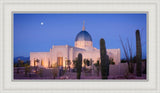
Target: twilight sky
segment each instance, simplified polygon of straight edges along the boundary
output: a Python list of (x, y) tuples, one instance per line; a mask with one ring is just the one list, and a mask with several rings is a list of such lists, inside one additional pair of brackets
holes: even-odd
[(107, 49), (120, 48), (121, 52), (121, 58), (125, 58), (124, 52), (121, 44), (119, 36), (121, 36), (122, 39), (125, 44), (127, 43), (127, 37), (132, 45), (133, 56), (134, 55), (136, 54), (136, 39), (135, 32), (138, 28), (140, 30), (142, 46), (142, 58), (146, 58), (146, 38), (147, 34), (146, 33), (147, 15), (145, 14), (129, 14), (131, 13), (125, 14), (109, 14), (111, 13), (105, 14), (52, 14), (54, 13), (46, 14), (47, 13), (41, 14), (31, 14), (27, 13), (23, 14), (15, 13), (14, 16), (14, 57), (23, 56), (28, 57), (30, 54), (30, 52), (49, 52), (50, 48), (54, 45), (69, 45), (74, 46), (74, 42), (77, 34), (82, 30), (83, 22), (85, 19), (85, 23), (86, 31), (91, 35), (93, 43), (93, 46), (99, 49), (99, 42), (100, 38), (104, 38), (106, 42), (106, 47)]

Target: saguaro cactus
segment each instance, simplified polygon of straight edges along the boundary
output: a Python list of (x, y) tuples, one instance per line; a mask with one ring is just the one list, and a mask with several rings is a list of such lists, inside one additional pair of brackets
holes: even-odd
[(142, 62), (141, 64), (142, 54), (141, 41), (140, 34), (139, 30), (136, 30), (136, 72), (137, 76), (141, 76), (142, 72), (141, 70), (142, 68)]
[(109, 58), (106, 54), (105, 40), (102, 38), (100, 41), (100, 50), (101, 64), (101, 71), (102, 79), (108, 79), (109, 73)]
[(77, 68), (77, 79), (80, 79), (81, 75), (82, 63), (82, 54), (80, 52), (78, 55)]

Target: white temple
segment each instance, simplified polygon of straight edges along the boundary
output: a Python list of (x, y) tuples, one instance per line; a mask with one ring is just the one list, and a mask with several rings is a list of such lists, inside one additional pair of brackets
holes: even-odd
[[(83, 26), (82, 31), (78, 33), (75, 39), (75, 46), (63, 45), (56, 46), (52, 46), (52, 47), (49, 52), (30, 52), (30, 65), (33, 66), (45, 67), (46, 68), (50, 67), (55, 64), (57, 64), (59, 66), (65, 67), (66, 65), (66, 60), (70, 60), (71, 62), (71, 69), (73, 66), (73, 60), (75, 60), (79, 53), (81, 53), (83, 57), (83, 59), (88, 59), (88, 60), (92, 59), (94, 64), (95, 63), (96, 63), (98, 59), (100, 62), (100, 50), (94, 47), (93, 48), (92, 38), (89, 33), (85, 30), (85, 27), (83, 23)], [(119, 48), (117, 49), (108, 49), (106, 50), (109, 57), (110, 58), (112, 58), (115, 63), (116, 64), (120, 63), (120, 50)], [(39, 59), (39, 61), (40, 62), (36, 63), (33, 61), (37, 59)], [(83, 63), (82, 65), (84, 65)]]

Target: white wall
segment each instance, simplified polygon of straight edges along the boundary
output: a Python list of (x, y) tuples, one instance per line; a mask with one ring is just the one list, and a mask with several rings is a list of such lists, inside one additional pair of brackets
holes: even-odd
[(34, 58), (36, 60), (37, 59), (41, 60), (40, 61), (38, 65), (39, 67), (41, 64), (42, 59), (44, 63), (44, 67), (48, 67), (48, 63), (50, 56), (50, 52), (31, 52), (30, 55), (30, 63), (31, 61), (30, 65), (33, 66), (34, 66)]
[[(80, 53), (82, 54), (83, 58), (91, 60), (89, 59), (92, 59), (94, 64), (95, 63), (100, 59), (100, 50), (93, 47), (88, 48), (84, 49), (79, 48), (66, 45), (62, 46), (53, 46), (51, 50), (50, 48), (50, 52), (31, 52), (30, 54), (31, 66), (34, 66), (34, 58), (36, 59), (43, 60), (45, 67), (48, 67), (48, 63), (50, 60), (50, 65), (53, 64), (57, 63), (57, 57), (63, 57), (63, 66), (67, 65), (65, 63), (66, 59), (69, 59), (73, 64), (73, 61), (78, 55)], [(107, 49), (106, 52), (107, 50), (107, 55), (108, 55), (114, 59), (113, 61), (114, 61), (116, 65), (119, 63), (120, 63), (120, 49)], [(71, 67), (73, 67), (72, 64)]]

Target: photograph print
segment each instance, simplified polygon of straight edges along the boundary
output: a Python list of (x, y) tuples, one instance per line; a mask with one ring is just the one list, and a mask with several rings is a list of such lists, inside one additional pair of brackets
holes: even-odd
[(13, 27), (13, 69), (12, 73), (14, 80), (147, 80), (147, 42), (146, 44), (147, 36), (147, 13), (12, 13)]

